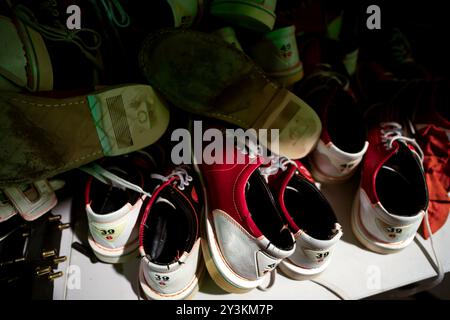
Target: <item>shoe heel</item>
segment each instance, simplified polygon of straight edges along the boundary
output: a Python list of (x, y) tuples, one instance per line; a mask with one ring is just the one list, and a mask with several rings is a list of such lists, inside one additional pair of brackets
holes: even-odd
[(305, 275), (293, 272), (282, 262), (278, 266), (278, 268), (281, 272), (283, 274), (289, 278), (294, 280), (301, 281), (312, 280), (318, 277), (322, 274), (322, 271), (313, 274)]
[(272, 101), (260, 118), (253, 126), (256, 128), (279, 129), (279, 146), (268, 145), (269, 149), (275, 152), (279, 149), (279, 154), (283, 155), (289, 158), (296, 159), (304, 157), (313, 150), (319, 139), (322, 127), (320, 119), (314, 110), (302, 100), (286, 89), (282, 89)]
[(358, 223), (360, 206), (360, 195), (358, 191), (357, 191), (353, 202), (351, 218), (351, 224), (353, 233), (358, 241), (365, 247), (370, 250), (376, 253), (383, 254), (388, 254), (397, 252), (403, 249), (393, 249), (395, 248), (389, 249), (380, 247), (366, 239)]

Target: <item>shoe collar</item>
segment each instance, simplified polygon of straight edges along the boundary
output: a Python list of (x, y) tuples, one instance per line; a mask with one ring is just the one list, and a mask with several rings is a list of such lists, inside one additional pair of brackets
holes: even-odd
[(294, 236), (296, 240), (300, 239), (305, 245), (311, 248), (322, 250), (328, 249), (329, 248), (339, 241), (343, 234), (342, 228), (340, 224), (336, 222), (332, 231), (332, 235), (329, 239), (325, 240), (317, 239), (312, 237), (302, 230), (299, 230)]
[(296, 224), (285, 206), (284, 195), (290, 181), (296, 176), (301, 179), (305, 179), (310, 183), (314, 185), (315, 182), (311, 174), (301, 162), (297, 160), (292, 160), (282, 157), (277, 157), (272, 159), (270, 167), (264, 167), (260, 168), (260, 171), (264, 171), (263, 176), (265, 176), (271, 188), (274, 192), (274, 196), (278, 198), (278, 202), (281, 210), (288, 222), (289, 226), (295, 235), (300, 229)]
[(396, 122), (385, 122), (376, 127), (372, 128), (369, 132), (369, 151), (366, 155), (364, 167), (364, 172), (368, 167), (369, 171), (365, 174), (369, 174), (370, 181), (362, 184), (367, 194), (373, 203), (379, 203), (380, 200), (376, 191), (376, 182), (379, 171), (384, 166), (386, 162), (399, 152), (410, 152), (412, 156), (416, 159), (419, 165), (423, 168), (423, 161), (424, 157), (422, 149), (414, 139), (404, 135), (402, 126)]
[[(135, 209), (142, 204), (143, 199), (149, 194), (144, 192), (142, 189), (144, 185), (144, 179), (140, 171), (136, 170), (134, 173), (136, 178), (138, 179), (137, 184), (132, 183), (128, 181), (124, 177), (128, 176), (128, 169), (133, 170), (128, 167), (126, 168), (119, 165), (118, 166), (110, 165), (106, 169), (97, 164), (92, 164), (81, 169), (91, 175), (86, 182), (85, 193), (85, 201), (87, 214), (95, 220), (104, 222), (109, 221), (114, 221), (121, 218), (131, 210)], [(92, 199), (91, 192), (93, 183), (97, 180), (105, 184), (103, 187), (111, 186), (117, 188), (125, 190), (128, 189), (141, 194), (141, 196), (136, 196), (134, 203), (127, 203), (121, 208), (113, 212), (106, 214), (99, 214), (93, 211), (91, 207)], [(118, 176), (117, 173), (121, 173), (123, 177)]]
[[(144, 237), (145, 227), (153, 206), (160, 201), (168, 201), (168, 199), (162, 197), (162, 192), (170, 188), (175, 194), (175, 196), (180, 196), (181, 201), (185, 202), (194, 213), (196, 221), (196, 226), (195, 242), (199, 237), (199, 217), (200, 213), (197, 207), (199, 204), (198, 194), (193, 183), (193, 177), (189, 175), (188, 171), (182, 167), (176, 167), (166, 176), (156, 174), (152, 174), (152, 178), (162, 182), (156, 186), (151, 196), (143, 206), (143, 215), (139, 229), (139, 250), (142, 257), (146, 257), (147, 257), (144, 247)], [(181, 255), (177, 261), (183, 261), (182, 258), (187, 254), (186, 252)], [(146, 258), (148, 263), (154, 265), (158, 265), (153, 263), (147, 258)], [(167, 269), (167, 264), (163, 267)], [(173, 262), (177, 264), (179, 262)], [(176, 207), (177, 203), (174, 204)]]
[(300, 228), (296, 223), (286, 207), (284, 196), (287, 188), (292, 179), (301, 179), (312, 188), (320, 192), (315, 185), (315, 181), (306, 167), (298, 160), (293, 161), (291, 160), (287, 162), (285, 159), (277, 162), (279, 163), (274, 166), (278, 167), (282, 166), (281, 162), (285, 164), (277, 173), (270, 176), (269, 181), (270, 184), (275, 193), (275, 196), (278, 197), (278, 202), (281, 210), (288, 222), (289, 226), (293, 233), (295, 239), (301, 238), (302, 241), (314, 248), (328, 248), (339, 240), (342, 235), (342, 227), (337, 223), (336, 223), (330, 239), (324, 240), (315, 239), (302, 230)]

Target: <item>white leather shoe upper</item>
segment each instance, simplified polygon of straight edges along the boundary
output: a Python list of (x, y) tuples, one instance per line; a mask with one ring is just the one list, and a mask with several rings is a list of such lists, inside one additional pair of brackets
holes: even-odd
[(132, 242), (137, 242), (138, 234), (137, 220), (142, 206), (143, 200), (141, 196), (137, 201), (133, 207), (130, 203), (127, 204), (117, 211), (106, 214), (98, 214), (94, 212), (89, 204), (86, 205), (86, 209), (89, 225), (90, 233), (96, 243), (106, 248), (116, 249), (121, 248)]
[(368, 148), (368, 142), (366, 141), (362, 150), (357, 153), (348, 153), (341, 150), (331, 142), (326, 145), (321, 139), (317, 145), (316, 149), (311, 153), (311, 159), (314, 166), (321, 174), (332, 179), (341, 180), (348, 177), (356, 170)]
[(425, 212), (422, 210), (415, 215), (411, 216), (400, 216), (391, 214), (382, 206), (380, 202), (372, 204), (366, 193), (363, 189), (359, 189), (360, 205), (358, 215), (355, 219), (359, 219), (359, 225), (362, 225), (362, 231), (365, 235), (370, 237), (374, 241), (389, 244), (400, 244), (411, 240), (415, 235), (421, 223)]
[(156, 293), (162, 295), (182, 295), (182, 291), (192, 287), (193, 282), (198, 281), (197, 275), (199, 263), (201, 258), (200, 251), (200, 246), (201, 240), (199, 237), (192, 248), (191, 252), (184, 252), (178, 261), (171, 264), (165, 265), (152, 263), (141, 250), (141, 255), (143, 255), (141, 262), (141, 272), (143, 272), (147, 285)]
[(339, 241), (343, 234), (341, 227), (337, 222), (335, 225), (335, 233), (331, 239), (327, 240), (319, 240), (311, 237), (301, 230), (294, 236), (296, 239), (296, 251), (287, 259), (292, 263), (300, 268), (309, 269), (317, 269), (328, 263), (332, 254), (334, 246)]
[(262, 236), (258, 238), (253, 237), (243, 228), (224, 212), (220, 210), (214, 210), (213, 213), (216, 237), (219, 244), (221, 253), (226, 262), (231, 270), (239, 276), (249, 280), (256, 280), (261, 278), (274, 269), (275, 269), (281, 260), (291, 255), (295, 249), (295, 245), (291, 250), (287, 251), (281, 250), (273, 245), (266, 237)]

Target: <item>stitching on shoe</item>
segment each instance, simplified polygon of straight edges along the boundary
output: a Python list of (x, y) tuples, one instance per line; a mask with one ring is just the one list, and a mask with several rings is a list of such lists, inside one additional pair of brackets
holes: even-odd
[(74, 102), (65, 103), (61, 104), (42, 104), (29, 101), (21, 99), (16, 98), (12, 98), (12, 100), (17, 102), (34, 106), (39, 107), (61, 107), (73, 105), (84, 104), (87, 102), (85, 100), (81, 100)]
[(246, 122), (229, 115), (224, 114), (215, 112), (217, 113), (208, 112), (208, 114), (213, 116), (220, 117), (224, 117), (235, 121), (240, 124), (244, 127), (250, 127), (250, 125)]
[[(55, 171), (57, 172), (62, 169), (64, 169), (71, 166), (76, 163), (84, 160), (87, 158), (89, 158), (97, 155), (102, 154), (102, 151), (98, 151), (78, 158), (75, 160), (74, 160), (55, 170), (53, 170), (53, 172)], [(22, 181), (26, 181), (26, 180), (22, 178), (23, 179), (10, 179), (2, 180), (3, 182), (8, 183), (21, 183)]]

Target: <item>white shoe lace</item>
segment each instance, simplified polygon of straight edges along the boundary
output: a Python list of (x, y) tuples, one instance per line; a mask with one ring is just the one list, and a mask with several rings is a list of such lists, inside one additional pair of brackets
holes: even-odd
[[(275, 156), (271, 158), (271, 166), (263, 167), (259, 169), (266, 181), (268, 180), (269, 176), (276, 174), (280, 170), (284, 171), (288, 169), (288, 164), (291, 164), (298, 168), (298, 166), (296, 162), (285, 157)], [(334, 294), (339, 298), (345, 300), (349, 300), (348, 295), (344, 291), (330, 283), (325, 281), (316, 279), (312, 279), (311, 281), (323, 287), (328, 290)], [(275, 269), (271, 274), (269, 284), (265, 287), (259, 286), (258, 289), (262, 291), (266, 291), (272, 287), (275, 282), (276, 274)]]
[[(125, 28), (129, 26), (130, 24), (130, 18), (129, 16), (122, 6), (118, 0), (101, 0), (101, 2), (107, 14), (109, 20), (117, 26), (121, 28)], [(118, 13), (120, 17), (117, 17), (116, 13)]]
[[(247, 139), (245, 138), (247, 137), (238, 135), (238, 136), (231, 134), (227, 131), (225, 134), (226, 139), (228, 140), (232, 140), (236, 139), (236, 149), (240, 151), (243, 154), (248, 155), (249, 159), (254, 159), (258, 157), (264, 156), (264, 152), (265, 148), (261, 145), (257, 143), (256, 138), (254, 139)], [(232, 143), (235, 141), (231, 142)]]
[(97, 164), (91, 164), (81, 167), (80, 169), (88, 174), (92, 176), (104, 184), (111, 185), (122, 190), (129, 189), (146, 196), (151, 197), (151, 193), (144, 191), (141, 187), (134, 184), (128, 181), (105, 169)]
[(384, 145), (388, 150), (392, 148), (394, 141), (402, 141), (410, 144), (414, 146), (416, 153), (419, 157), (421, 163), (423, 163), (424, 155), (423, 151), (418, 144), (415, 139), (404, 136), (402, 132), (402, 127), (399, 123), (395, 122), (383, 122), (381, 124), (382, 130), (381, 128), (382, 141)]
[(258, 168), (260, 172), (266, 181), (268, 181), (269, 176), (276, 174), (280, 170), (284, 171), (287, 170), (289, 164), (291, 164), (295, 166), (295, 167), (299, 167), (298, 166), (296, 162), (285, 157), (276, 156), (272, 156), (271, 158), (270, 156), (270, 165), (268, 166)]
[(177, 186), (179, 190), (184, 190), (186, 186), (189, 186), (190, 182), (194, 181), (193, 180), (192, 176), (190, 176), (186, 170), (182, 168), (175, 168), (169, 175), (165, 176), (158, 174), (151, 174), (151, 177), (162, 181), (165, 182), (169, 180), (174, 177), (176, 177), (179, 179), (174, 182)]
[[(46, 39), (53, 41), (60, 41), (73, 43), (77, 46), (86, 58), (99, 68), (101, 67), (98, 60), (92, 52), (100, 48), (102, 41), (100, 34), (95, 30), (88, 28), (82, 28), (79, 30), (68, 30), (65, 26), (57, 27), (50, 26), (41, 24), (30, 9), (22, 5), (17, 5), (14, 10), (16, 17), (28, 26), (38, 32)], [(90, 36), (92, 43), (89, 43), (84, 40), (88, 36)]]

